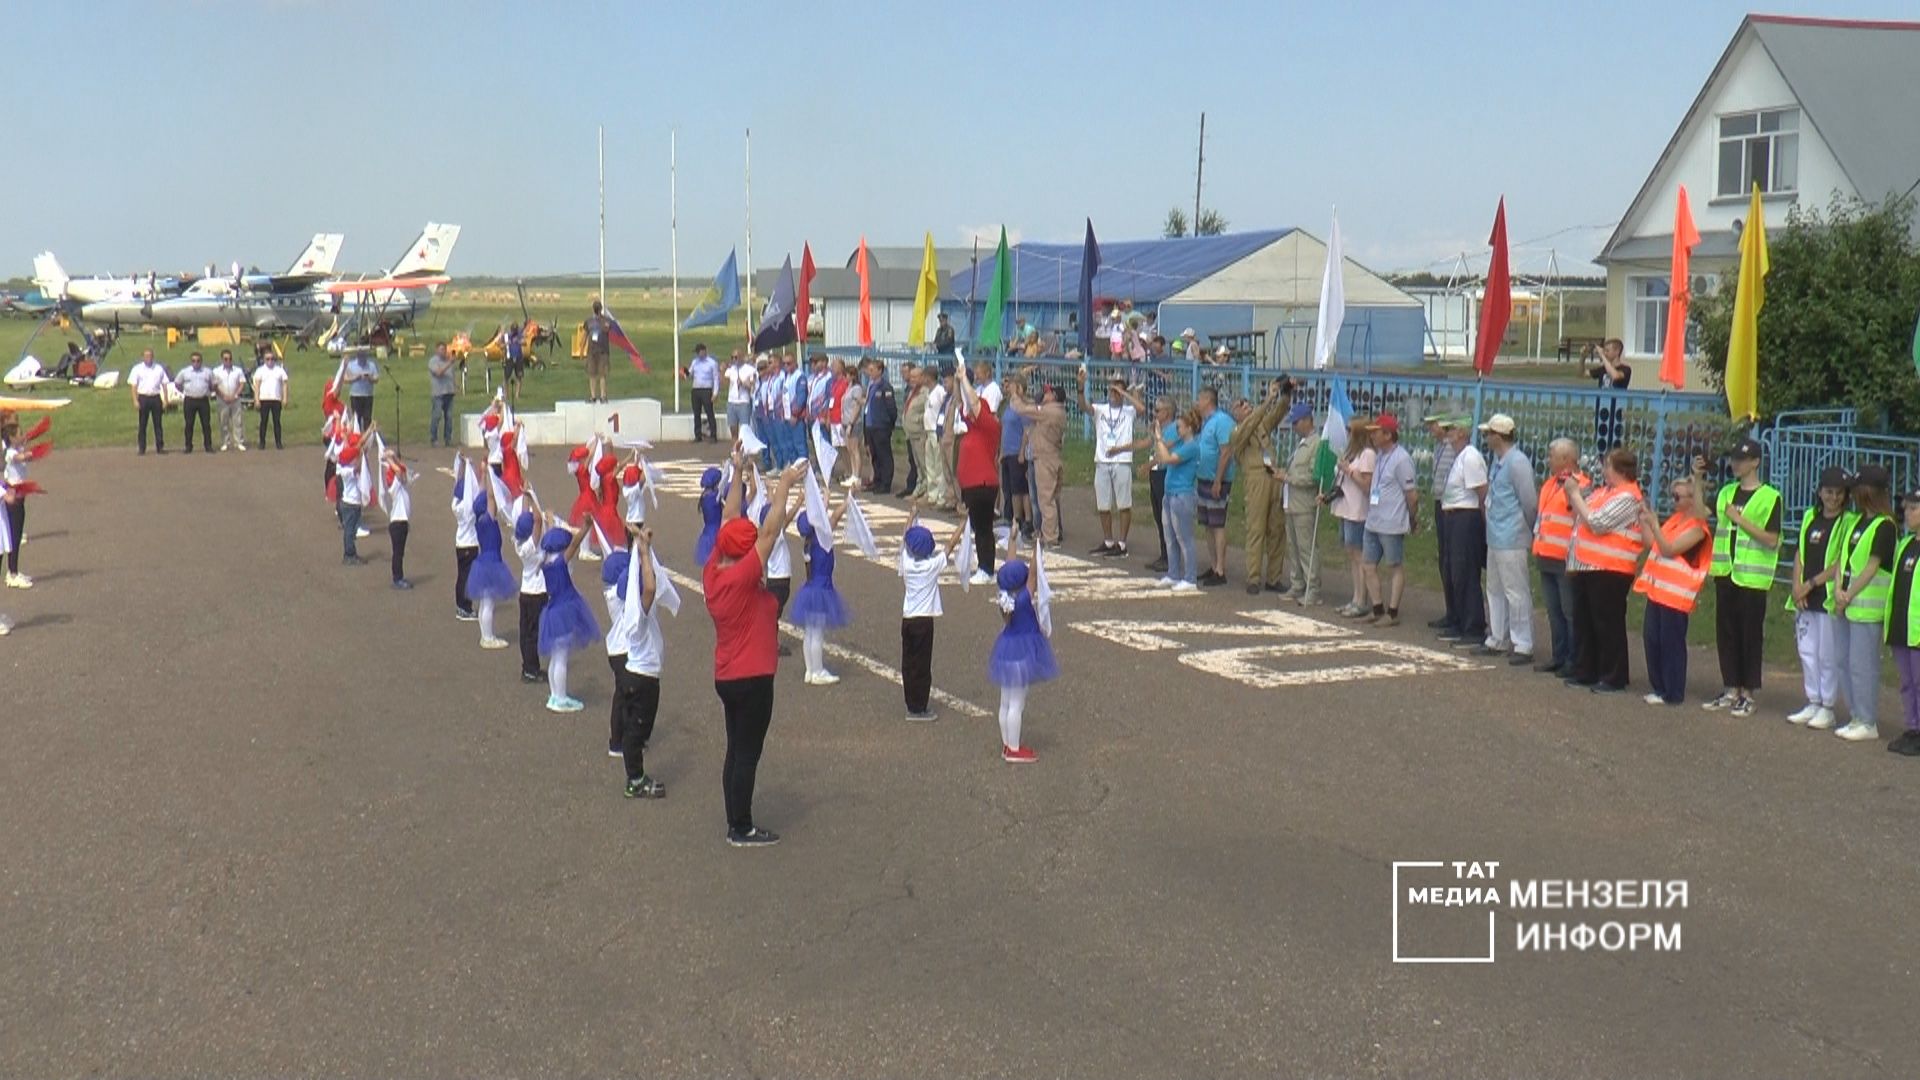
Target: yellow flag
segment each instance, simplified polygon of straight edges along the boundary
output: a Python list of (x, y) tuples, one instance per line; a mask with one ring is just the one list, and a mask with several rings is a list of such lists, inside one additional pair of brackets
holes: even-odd
[(926, 341), (925, 325), (938, 298), (937, 266), (933, 241), (929, 231), (925, 236), (923, 263), (920, 271), (911, 323), (909, 328), (908, 341), (909, 346), (923, 346)]
[(1757, 182), (1753, 187), (1749, 211), (1740, 239), (1740, 260), (1735, 303), (1724, 379), (1731, 417), (1736, 420), (1757, 418), (1757, 319), (1764, 302), (1764, 279), (1770, 269), (1761, 195)]

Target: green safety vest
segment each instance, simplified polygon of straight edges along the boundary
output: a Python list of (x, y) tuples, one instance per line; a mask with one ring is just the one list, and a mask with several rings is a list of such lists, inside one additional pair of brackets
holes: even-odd
[[(1890, 566), (1880, 566), (1870, 580), (1857, 593), (1844, 614), (1849, 621), (1867, 623), (1884, 623), (1891, 593), (1892, 577)], [(1857, 545), (1849, 542), (1843, 558), (1846, 569), (1840, 582), (1843, 586), (1850, 585), (1862, 571), (1872, 552), (1874, 538), (1881, 527), (1892, 527), (1891, 518), (1879, 517), (1869, 522)]]
[[(1910, 585), (1906, 632), (1906, 640), (1902, 642), (1895, 642), (1885, 636), (1891, 631), (1891, 607), (1888, 608), (1886, 621), (1883, 625), (1883, 637), (1891, 644), (1900, 644), (1911, 648), (1920, 647), (1920, 588)], [(1898, 567), (1908, 546), (1915, 538), (1913, 534), (1908, 534), (1902, 538), (1896, 546), (1894, 557), (1894, 566)], [(1889, 598), (1892, 593), (1889, 585)]]
[[(1796, 547), (1797, 561), (1801, 563), (1803, 579), (1809, 579), (1838, 564), (1841, 557), (1844, 540), (1857, 520), (1857, 512), (1845, 508), (1835, 520), (1826, 551), (1826, 561), (1820, 568), (1806, 565), (1807, 532), (1819, 514), (1819, 506), (1814, 506), (1805, 511)], [(1830, 581), (1827, 586), (1825, 605), (1820, 610), (1830, 614), (1834, 611), (1834, 594), (1838, 583)], [(1790, 590), (1785, 609), (1791, 613), (1798, 611)]]
[[(1716, 521), (1710, 573), (1714, 578), (1730, 577), (1736, 586), (1762, 590), (1769, 589), (1773, 583), (1779, 557), (1778, 545), (1765, 548), (1732, 524), (1726, 513), (1739, 487), (1731, 483), (1721, 488), (1716, 501)], [(1778, 489), (1763, 483), (1750, 496), (1742, 512), (1751, 520), (1765, 523), (1780, 499)]]

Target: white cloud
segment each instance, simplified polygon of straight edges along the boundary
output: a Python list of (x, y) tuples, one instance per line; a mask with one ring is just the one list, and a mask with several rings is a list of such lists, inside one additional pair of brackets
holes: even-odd
[[(982, 249), (991, 249), (997, 246), (1001, 225), (966, 225), (956, 226), (961, 240), (961, 246), (971, 247), (977, 242)], [(1010, 246), (1020, 244), (1022, 237), (1022, 230), (1013, 226), (1006, 226), (1007, 238)]]

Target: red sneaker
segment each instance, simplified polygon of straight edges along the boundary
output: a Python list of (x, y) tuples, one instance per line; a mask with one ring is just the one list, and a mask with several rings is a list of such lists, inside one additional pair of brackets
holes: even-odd
[(1003, 747), (1003, 760), (1010, 763), (1033, 763), (1037, 761), (1037, 754), (1029, 748), (1022, 746), (1018, 748)]

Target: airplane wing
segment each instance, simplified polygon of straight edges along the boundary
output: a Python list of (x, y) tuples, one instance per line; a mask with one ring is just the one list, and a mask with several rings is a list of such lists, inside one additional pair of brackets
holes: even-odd
[(391, 278), (375, 280), (330, 282), (324, 286), (324, 291), (331, 295), (337, 295), (392, 290), (416, 290), (436, 287), (448, 284), (451, 279), (446, 276), (427, 276), (397, 279)]
[(25, 411), (47, 411), (65, 406), (71, 403), (71, 399), (40, 399), (34, 398), (0, 397), (0, 410)]

